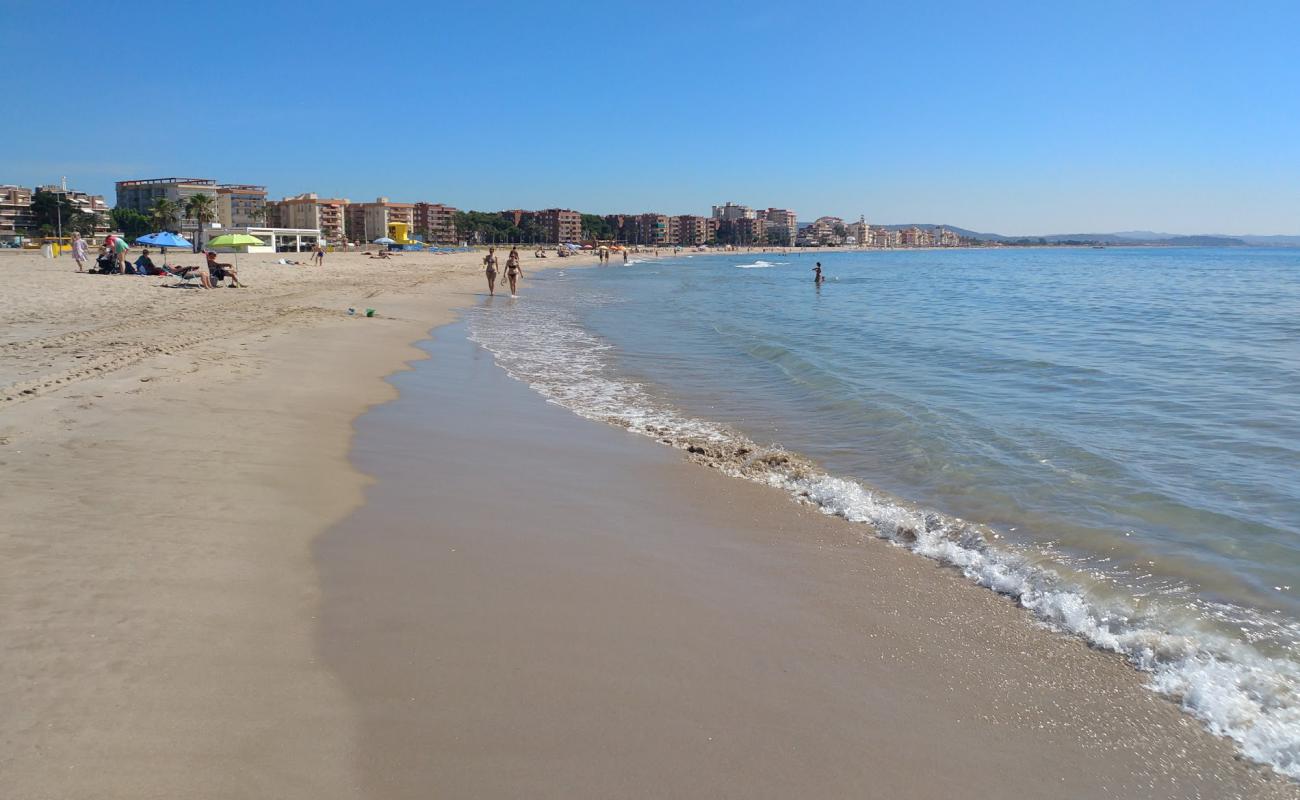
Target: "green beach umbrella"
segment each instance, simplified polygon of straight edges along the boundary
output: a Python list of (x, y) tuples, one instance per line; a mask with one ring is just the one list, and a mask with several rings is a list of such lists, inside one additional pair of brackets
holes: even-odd
[(265, 243), (258, 238), (250, 235), (237, 233), (223, 234), (207, 241), (207, 245), (221, 247), (234, 247), (248, 245), (264, 245)]
[[(235, 247), (247, 245), (255, 245), (260, 246), (265, 244), (263, 241), (256, 237), (247, 234), (237, 233), (229, 233), (220, 235), (208, 241), (206, 246), (227, 247)], [(238, 252), (236, 249), (235, 254), (235, 265), (237, 270), (238, 264)]]

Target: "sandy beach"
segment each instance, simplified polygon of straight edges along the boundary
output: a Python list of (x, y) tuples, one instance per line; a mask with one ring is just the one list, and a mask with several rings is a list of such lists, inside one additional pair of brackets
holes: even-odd
[[(174, 279), (75, 274), (73, 262), (0, 251), (0, 503), (0, 795), (9, 798), (804, 797), (1300, 797), (1298, 786), (1247, 760), (1154, 693), (1119, 659), (1043, 629), (1010, 602), (767, 488), (730, 479), (647, 440), (574, 417), (511, 380), (455, 326), (457, 311), (484, 303), (478, 254), (406, 255), (386, 261), (329, 253), (323, 268), (274, 264), (278, 256), (240, 256), (241, 290), (173, 288)], [(525, 253), (524, 267), (593, 264), (594, 258), (536, 262)]]

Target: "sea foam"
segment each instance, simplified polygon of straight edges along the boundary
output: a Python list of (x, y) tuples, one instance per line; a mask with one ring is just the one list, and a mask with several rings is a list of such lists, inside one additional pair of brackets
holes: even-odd
[(1300, 663), (1280, 655), (1268, 655), (1245, 640), (1229, 636), (1213, 623), (1251, 613), (1241, 609), (1217, 612), (1207, 605), (1189, 611), (1187, 597), (1163, 603), (1146, 597), (1141, 603), (1119, 590), (1105, 591), (1104, 580), (1084, 585), (1071, 570), (1009, 544), (994, 543), (991, 532), (979, 525), (895, 498), (853, 480), (828, 474), (811, 461), (776, 446), (764, 446), (727, 427), (679, 412), (645, 385), (620, 377), (613, 367), (610, 345), (583, 328), (570, 309), (541, 303), (507, 309), (479, 308), (470, 315), (470, 338), (492, 353), (500, 366), (548, 400), (587, 418), (610, 423), (685, 451), (692, 460), (731, 475), (776, 487), (828, 514), (862, 525), (870, 534), (960, 571), (970, 581), (1014, 599), (1050, 629), (1080, 637), (1095, 648), (1116, 653), (1149, 676), (1148, 685), (1205, 723), (1210, 732), (1232, 739), (1246, 756), (1300, 780)]

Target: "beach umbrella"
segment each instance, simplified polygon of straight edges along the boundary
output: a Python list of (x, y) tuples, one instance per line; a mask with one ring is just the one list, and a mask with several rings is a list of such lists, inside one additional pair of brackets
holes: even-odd
[(396, 244), (395, 240), (388, 237), (381, 237), (373, 241), (373, 243), (387, 245)]
[[(250, 245), (259, 246), (266, 244), (261, 239), (247, 234), (235, 233), (221, 235), (209, 240), (206, 245), (213, 247), (234, 247)], [(236, 249), (235, 254), (236, 269), (238, 265), (238, 252)]]
[(136, 239), (137, 244), (153, 245), (159, 247), (177, 247), (192, 248), (192, 243), (183, 237), (173, 233), (164, 231), (143, 236)]

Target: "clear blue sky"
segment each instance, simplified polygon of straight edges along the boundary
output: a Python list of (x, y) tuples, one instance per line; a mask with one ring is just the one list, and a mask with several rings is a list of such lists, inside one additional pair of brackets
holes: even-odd
[(274, 197), (306, 191), (358, 199), (426, 200), (479, 209), (562, 206), (595, 212), (703, 213), (723, 200), (794, 208), (803, 220), (830, 213), (879, 223), (932, 222), (1011, 234), (1148, 229), (1181, 233), (1300, 233), (1300, 2), (877, 3), (651, 2), (249, 2), (176, 3), (0, 0), (0, 51), (6, 54), (5, 122), (0, 127), (0, 182), (35, 184), (68, 175), (70, 184), (110, 196), (114, 179), (179, 175), (266, 184)]

